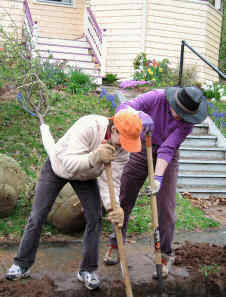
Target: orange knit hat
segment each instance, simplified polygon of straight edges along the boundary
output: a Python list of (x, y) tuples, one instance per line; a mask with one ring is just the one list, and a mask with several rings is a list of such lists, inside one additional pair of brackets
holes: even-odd
[(113, 118), (113, 122), (115, 127), (118, 131), (120, 135), (120, 142), (122, 146), (126, 151), (131, 152), (140, 152), (141, 150), (141, 144), (140, 135), (142, 131), (142, 122), (138, 115), (127, 111), (121, 110), (119, 112), (115, 114)]

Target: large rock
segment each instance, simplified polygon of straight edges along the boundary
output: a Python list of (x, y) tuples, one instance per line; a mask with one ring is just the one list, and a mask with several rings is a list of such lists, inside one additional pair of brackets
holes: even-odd
[(25, 179), (26, 175), (25, 174), (16, 160), (3, 154), (0, 154), (0, 217), (5, 217), (11, 214), (12, 210), (14, 209), (17, 203), (19, 196), (25, 189)]
[(58, 229), (66, 233), (79, 232), (83, 230), (85, 225), (85, 220), (83, 215), (83, 211), (79, 200), (76, 194), (70, 184), (68, 182), (61, 191), (56, 200), (53, 206), (51, 211), (48, 216), (48, 222), (54, 225)]

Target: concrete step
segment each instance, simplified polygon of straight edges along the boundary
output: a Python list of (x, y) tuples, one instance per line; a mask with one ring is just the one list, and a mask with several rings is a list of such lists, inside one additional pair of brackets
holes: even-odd
[(216, 145), (217, 137), (213, 135), (188, 135), (182, 145), (184, 146), (193, 147), (215, 147)]
[(214, 173), (207, 174), (206, 172), (201, 175), (191, 174), (182, 174), (180, 173), (178, 177), (178, 186), (191, 186), (198, 185), (204, 187), (202, 188), (206, 188), (206, 186), (210, 186), (214, 185), (221, 186), (225, 186), (226, 188), (226, 173), (224, 174), (212, 174)]
[[(37, 48), (41, 57), (44, 62), (47, 58), (50, 63), (63, 62), (66, 60), (68, 65), (79, 69), (93, 78), (94, 82), (98, 85), (102, 85), (102, 78), (100, 74), (99, 66), (93, 62), (92, 54), (91, 56), (90, 51), (91, 49), (85, 37), (78, 39), (74, 40), (70, 40), (51, 38), (47, 38), (43, 37), (38, 39), (38, 44)], [(52, 55), (51, 59), (48, 58)]]
[[(226, 149), (222, 147), (217, 147), (218, 143), (218, 134), (209, 128), (209, 122), (206, 121), (198, 125), (195, 125), (191, 135), (189, 135), (180, 147), (179, 151), (180, 155), (177, 189), (180, 193), (187, 192), (191, 193), (193, 197), (198, 197), (204, 199), (212, 196), (219, 197), (226, 197)], [(212, 131), (215, 135), (210, 135), (208, 131)]]
[(207, 135), (208, 133), (209, 127), (207, 123), (200, 123), (202, 124), (197, 124), (193, 127), (192, 134), (193, 135)]
[(192, 160), (184, 159), (186, 160), (180, 159), (179, 162), (179, 173), (181, 170), (186, 171), (193, 171), (198, 172), (202, 171), (203, 172), (211, 170), (211, 171), (215, 172), (215, 171), (219, 172), (226, 173), (226, 160)]
[(89, 44), (88, 43), (85, 38), (82, 38), (74, 40), (61, 39), (45, 37), (39, 37), (38, 39), (38, 43), (43, 43), (51, 45), (69, 46), (76, 47), (83, 47), (90, 48)]
[(75, 54), (89, 54), (89, 47), (85, 47), (79, 46), (81, 47), (72, 46), (60, 45), (54, 44), (42, 43), (38, 43), (37, 45), (37, 49), (41, 51), (49, 51), (60, 52), (62, 51), (66, 53), (71, 53), (71, 52)]
[(204, 172), (200, 170), (201, 171), (197, 170), (194, 171), (190, 170), (180, 170), (178, 176), (181, 175), (185, 175), (183, 176), (189, 175), (187, 176), (192, 175), (198, 176), (197, 177), (197, 178), (201, 176), (205, 173), (207, 175), (224, 175), (226, 174), (225, 170), (224, 172), (220, 171), (213, 171), (210, 165), (209, 169)]
[(40, 50), (40, 56), (43, 58), (47, 58), (51, 56), (52, 56), (52, 59), (61, 60), (65, 60), (87, 62), (87, 63), (92, 62), (92, 56), (88, 54), (79, 54), (71, 52), (57, 51)]
[(180, 155), (180, 159), (188, 159), (211, 160), (221, 160), (226, 159), (226, 151), (224, 148), (210, 147), (187, 147), (182, 145), (179, 150)]
[(195, 186), (187, 185), (178, 185), (177, 187), (177, 191), (181, 193), (183, 193), (187, 192), (191, 193), (193, 197), (196, 197), (204, 199), (210, 198), (212, 196), (221, 198), (225, 198), (226, 196), (226, 186), (213, 186), (215, 185), (209, 186), (210, 185), (203, 187), (205, 186), (201, 186), (193, 185)]
[[(72, 67), (76, 67), (76, 68), (84, 70), (87, 69), (94, 72), (98, 71), (97, 67), (93, 62), (81, 61), (75, 59), (73, 60), (69, 60), (67, 61), (67, 65), (70, 65)], [(51, 58), (53, 59), (48, 59), (48, 60), (50, 63), (54, 63), (58, 62), (59, 63), (65, 61), (62, 59), (57, 59)], [(47, 58), (43, 58), (43, 60), (47, 60)]]

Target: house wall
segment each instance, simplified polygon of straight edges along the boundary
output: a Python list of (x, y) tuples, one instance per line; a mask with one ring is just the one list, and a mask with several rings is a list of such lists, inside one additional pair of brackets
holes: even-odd
[[(178, 66), (180, 58), (181, 41), (184, 40), (200, 54), (207, 59), (217, 67), (218, 65), (218, 56), (220, 41), (220, 33), (222, 14), (206, 1), (192, 0), (166, 0), (162, 1), (156, 0), (116, 0), (112, 1), (96, 0), (90, 0), (91, 8), (96, 17), (101, 29), (107, 29), (107, 55), (106, 68), (107, 72), (117, 73), (119, 78), (124, 79), (133, 76), (133, 61), (138, 53), (145, 51), (151, 59), (161, 60), (165, 58), (169, 59), (172, 67)], [(218, 80), (217, 74), (187, 48), (185, 49), (184, 69), (194, 67), (198, 74), (197, 80), (201, 81), (212, 80)]]
[[(206, 37), (206, 41), (205, 56), (208, 61), (218, 68), (218, 62), (220, 47), (221, 35), (222, 17), (220, 13), (208, 6), (207, 17)], [(218, 80), (218, 77), (215, 71), (214, 71), (210, 68), (205, 66), (204, 72), (204, 76), (206, 80), (213, 81)]]
[[(202, 56), (217, 67), (218, 65), (218, 57), (220, 41), (221, 20), (222, 16), (215, 8), (206, 2), (201, 1), (183, 0), (166, 0), (162, 1), (156, 0), (150, 0), (148, 4), (146, 52), (151, 53), (150, 56), (160, 60), (167, 57), (170, 61), (172, 66), (177, 65), (180, 59), (181, 41), (184, 40)], [(194, 67), (198, 75), (197, 80), (201, 81), (210, 80), (218, 80), (218, 75), (189, 49), (185, 46), (184, 59), (184, 69)]]
[(106, 65), (106, 71), (112, 73), (117, 73), (119, 78), (127, 78), (133, 74), (133, 61), (136, 56), (136, 54), (140, 52), (142, 47), (142, 41), (141, 34), (142, 28), (143, 4), (143, 0), (116, 0), (112, 1), (100, 0), (90, 0), (91, 8), (101, 29), (106, 29), (106, 37), (107, 49), (106, 58), (107, 56)]
[[(6, 0), (1, 0), (0, 3), (0, 24), (3, 28), (4, 30), (18, 32), (20, 35), (24, 17), (23, 3), (23, 0), (16, 0), (12, 1)], [(1, 42), (1, 35), (0, 37), (0, 44)]]
[(70, 7), (44, 3), (39, 3), (33, 0), (29, 0), (29, 5), (32, 15), (33, 21), (37, 21), (39, 26), (39, 35), (42, 37), (58, 38), (67, 39), (75, 39), (81, 36), (84, 32), (84, 16), (85, 0), (76, 0), (75, 7)]

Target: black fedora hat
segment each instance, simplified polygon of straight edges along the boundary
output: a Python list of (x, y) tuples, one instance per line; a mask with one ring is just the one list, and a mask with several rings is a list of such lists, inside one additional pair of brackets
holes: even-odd
[(170, 105), (177, 114), (185, 121), (193, 124), (197, 124), (202, 122), (206, 118), (208, 114), (208, 105), (206, 100), (201, 89), (192, 86), (182, 87), (170, 87), (166, 88), (165, 93), (166, 93), (166, 97)]

